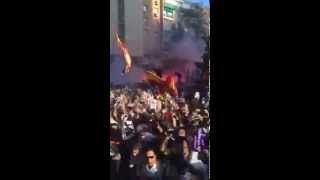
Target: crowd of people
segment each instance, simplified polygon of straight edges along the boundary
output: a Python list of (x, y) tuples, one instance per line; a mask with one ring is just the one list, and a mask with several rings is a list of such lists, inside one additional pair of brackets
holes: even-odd
[(210, 129), (209, 106), (209, 97), (205, 95), (200, 96), (200, 93), (194, 92), (195, 95), (190, 98), (178, 96), (179, 97), (173, 97), (168, 94), (160, 94), (155, 90), (150, 90), (150, 88), (129, 88), (124, 87), (120, 88), (110, 89), (110, 127), (110, 156), (111, 180), (169, 180), (173, 179), (178, 180), (209, 180), (209, 137)]

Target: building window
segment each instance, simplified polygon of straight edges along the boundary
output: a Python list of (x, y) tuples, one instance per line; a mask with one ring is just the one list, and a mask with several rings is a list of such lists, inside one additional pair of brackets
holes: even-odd
[(165, 11), (163, 12), (165, 17), (174, 18), (174, 16), (173, 12), (169, 12)]
[(156, 6), (158, 6), (158, 1), (155, 1), (154, 4)]
[(166, 3), (165, 2), (164, 8), (164, 12), (163, 12), (165, 17), (168, 17), (173, 18), (174, 16), (173, 17), (174, 6), (172, 4)]
[(165, 11), (168, 12), (173, 12), (174, 8), (175, 7), (171, 4), (167, 3), (165, 3), (164, 8)]

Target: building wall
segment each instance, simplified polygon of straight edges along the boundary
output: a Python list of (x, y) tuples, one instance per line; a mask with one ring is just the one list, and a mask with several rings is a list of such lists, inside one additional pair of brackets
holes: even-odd
[[(124, 38), (122, 38), (130, 52), (131, 56), (136, 57), (140, 57), (144, 55), (143, 46), (143, 0), (123, 0), (124, 4)], [(119, 55), (119, 50), (116, 43), (115, 36), (115, 32), (117, 32), (121, 35), (119, 27), (119, 0), (110, 0), (110, 53), (113, 55)]]
[[(129, 50), (130, 54), (134, 57), (142, 57), (146, 54), (152, 54), (160, 50), (160, 35), (161, 31), (160, 22), (160, 0), (121, 0), (124, 1), (124, 38), (122, 38)], [(121, 35), (119, 27), (119, 0), (110, 0), (110, 50), (111, 54), (115, 55), (119, 55), (119, 50), (116, 43), (114, 35), (116, 31)], [(148, 10), (145, 17), (144, 10), (144, 5), (148, 5)]]
[[(163, 9), (164, 14), (164, 18), (165, 22), (174, 22), (176, 18), (176, 11), (178, 6), (179, 8), (179, 5), (177, 1), (175, 0), (164, 0), (164, 11)], [(174, 7), (173, 11), (172, 12), (172, 16), (166, 15), (166, 11), (165, 8), (166, 4), (167, 4)]]
[(110, 53), (113, 54), (117, 54), (118, 52), (116, 45), (115, 39), (114, 36), (115, 32), (118, 32), (118, 0), (110, 0)]
[(210, 34), (210, 7), (204, 7), (203, 9), (204, 13), (204, 17), (206, 25), (204, 26), (206, 27), (208, 32), (207, 32), (209, 36)]
[(143, 3), (144, 5), (143, 0), (125, 0), (125, 30), (126, 44), (132, 56), (141, 57), (144, 55), (143, 37), (144, 35), (144, 26)]
[(160, 5), (161, 1), (159, 0), (144, 0), (144, 4), (147, 8), (147, 10), (144, 19), (144, 45), (145, 55), (155, 54), (156, 53), (160, 51), (160, 35), (161, 31), (160, 18), (161, 18), (160, 11)]
[(173, 6), (174, 6), (173, 12), (172, 14), (173, 16), (171, 17), (167, 16), (165, 11), (166, 11), (165, 9), (163, 10), (164, 14), (164, 31), (170, 31), (173, 24), (177, 24), (177, 23), (179, 20), (179, 14), (180, 8), (188, 8), (189, 2), (184, 0), (164, 0), (165, 4), (169, 4)]
[[(175, 24), (176, 28), (179, 21), (179, 14), (180, 8), (182, 8), (185, 3), (185, 1), (183, 0), (164, 0), (163, 18), (164, 20), (163, 28), (164, 38), (163, 37), (164, 41), (165, 44), (169, 42), (172, 31), (171, 32), (173, 24), (174, 26)], [(172, 12), (172, 17), (168, 12), (167, 6), (168, 7), (173, 7)], [(170, 9), (172, 8), (168, 8)]]

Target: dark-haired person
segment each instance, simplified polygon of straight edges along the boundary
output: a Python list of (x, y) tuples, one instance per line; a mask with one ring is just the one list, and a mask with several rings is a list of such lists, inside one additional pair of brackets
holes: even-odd
[(111, 179), (115, 179), (114, 178), (119, 176), (120, 167), (121, 163), (120, 164), (121, 160), (121, 155), (119, 151), (119, 148), (117, 142), (110, 142), (110, 160), (111, 164), (110, 169), (111, 172), (110, 177)]
[(179, 180), (188, 180), (191, 178), (191, 174), (189, 171), (188, 167), (189, 167), (190, 151), (189, 145), (185, 139), (180, 139), (175, 145), (175, 150), (173, 154), (171, 156), (173, 161), (172, 163), (175, 167), (177, 169), (178, 177), (179, 175)]
[(145, 154), (146, 162), (140, 167), (140, 171), (138, 172), (139, 180), (169, 180), (174, 179), (170, 173), (170, 166), (167, 164), (158, 160), (155, 150), (151, 149), (147, 149)]
[(140, 151), (142, 151), (141, 147), (142, 148), (140, 144), (136, 144), (134, 145), (133, 145), (130, 157), (129, 164), (129, 170), (128, 175), (126, 179), (127, 180), (139, 180), (138, 173), (139, 167), (141, 167), (144, 162), (144, 154)]
[(202, 163), (199, 159), (198, 157), (198, 153), (191, 151), (191, 148), (189, 144), (186, 139), (181, 139), (179, 143), (178, 142), (175, 148), (174, 160), (173, 164), (177, 170), (179, 175), (179, 180), (208, 180), (207, 166)]

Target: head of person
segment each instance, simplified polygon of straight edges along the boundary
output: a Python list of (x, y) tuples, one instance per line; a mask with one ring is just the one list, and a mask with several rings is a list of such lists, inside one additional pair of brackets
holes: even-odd
[(156, 150), (151, 149), (147, 149), (145, 154), (146, 156), (146, 162), (149, 167), (150, 167), (154, 166), (157, 162), (157, 157), (155, 151)]
[(186, 129), (184, 128), (179, 128), (178, 131), (177, 135), (179, 136), (177, 137), (185, 138), (187, 136)]
[(139, 154), (141, 147), (139, 144), (137, 144), (133, 146), (132, 151), (132, 156), (137, 156)]
[(169, 111), (174, 112), (175, 110), (175, 109), (174, 105), (172, 105), (169, 107)]

